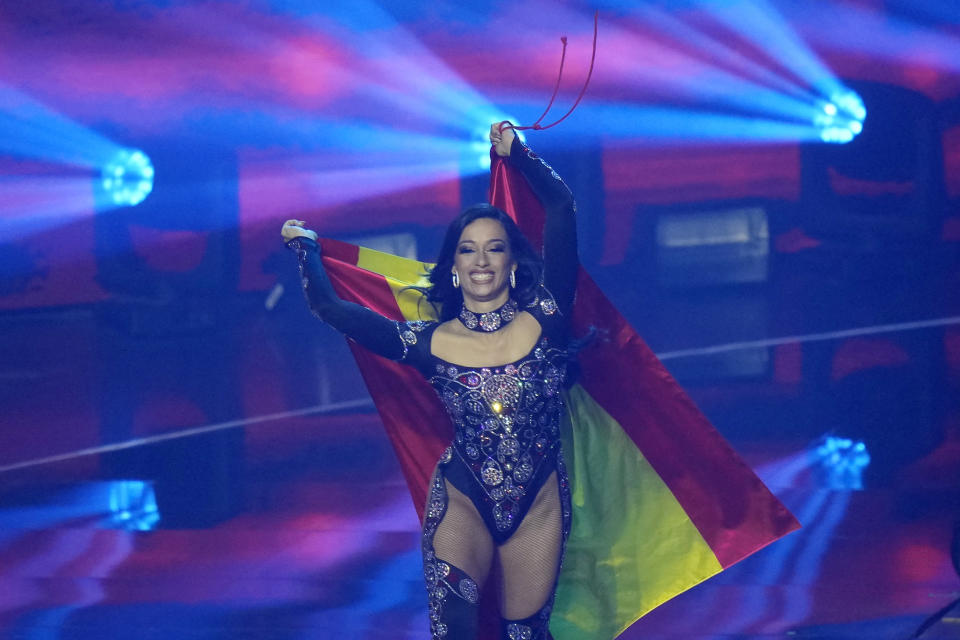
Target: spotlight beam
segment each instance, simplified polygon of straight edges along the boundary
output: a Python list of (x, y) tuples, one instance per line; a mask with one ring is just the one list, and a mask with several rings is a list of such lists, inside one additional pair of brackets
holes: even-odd
[[(365, 0), (350, 3), (349, 10), (332, 8), (322, 16), (306, 18), (307, 25), (340, 40), (344, 48), (352, 52), (350, 59), (356, 61), (356, 70), (350, 71), (356, 80), (354, 90), (360, 95), (378, 102), (388, 114), (400, 109), (414, 116), (426, 125), (469, 135), (478, 120), (500, 112), (490, 100), (474, 88), (378, 4)], [(331, 17), (338, 25), (349, 24), (349, 38), (343, 38), (343, 29), (331, 32)]]
[(249, 187), (267, 191), (283, 189), (292, 182), (315, 194), (319, 209), (337, 206), (397, 192), (443, 180), (455, 180), (461, 176), (461, 163), (457, 161), (440, 162), (408, 163), (393, 166), (365, 167), (337, 170), (297, 170), (287, 167), (277, 170), (255, 171), (247, 180)]
[[(289, 107), (287, 97), (281, 94), (261, 111), (271, 115), (252, 124), (264, 132), (250, 131), (250, 118), (246, 118), (240, 138), (265, 137), (272, 128), (283, 137), (299, 137), (296, 144), (302, 148), (341, 151), (389, 151), (393, 146), (407, 161), (419, 154), (460, 156), (469, 153), (477, 125), (510, 117), (472, 86), (376, 2), (358, 0), (345, 7), (330, 5), (317, 10), (307, 6), (283, 3), (273, 9), (278, 13), (296, 15), (293, 37), (277, 36), (276, 24), (259, 30), (240, 15), (222, 17), (202, 8), (192, 9), (190, 15), (199, 18), (193, 23), (218, 24), (214, 32), (231, 34), (223, 44), (275, 58), (280, 50), (287, 57), (318, 68), (318, 76), (338, 97), (330, 105), (320, 104), (309, 112)], [(403, 130), (442, 131), (441, 137)], [(355, 110), (344, 121), (344, 105)], [(311, 40), (322, 44), (313, 48), (306, 46)], [(336, 49), (335, 53), (324, 49), (323, 42)], [(377, 126), (378, 121), (394, 124)]]
[(22, 241), (26, 239), (72, 222), (79, 218), (89, 216), (94, 210), (92, 179), (88, 177), (38, 176), (18, 176), (14, 177), (0, 177), (0, 242)]
[[(600, 103), (596, 102), (580, 106), (579, 117), (591, 123), (591, 133), (602, 132), (612, 145), (625, 144), (634, 145), (637, 138), (674, 144), (686, 142), (694, 143), (713, 142), (754, 144), (766, 142), (773, 143), (807, 140), (819, 140), (819, 134), (811, 125), (766, 118), (697, 111), (688, 109), (657, 107), (639, 107), (631, 104), (613, 103)], [(575, 140), (583, 134), (573, 129), (568, 135)]]
[[(647, 109), (653, 128), (646, 123), (629, 123), (607, 109), (603, 122), (613, 130), (632, 131), (641, 136), (657, 138), (715, 140), (732, 139), (790, 141), (848, 142), (861, 133), (866, 112), (858, 95), (845, 88), (766, 0), (745, 0), (737, 3), (696, 0), (693, 4), (711, 21), (720, 25), (742, 41), (751, 43), (767, 58), (757, 62), (710, 33), (656, 7), (642, 7), (631, 12), (633, 31), (614, 30), (613, 39), (620, 55), (609, 65), (616, 68), (611, 80), (621, 84), (624, 77), (636, 83), (638, 88), (691, 104), (684, 123), (676, 111)], [(661, 38), (644, 38), (644, 31), (652, 29), (672, 39), (665, 44)], [(730, 110), (730, 114), (716, 113), (718, 106)], [(636, 64), (636, 60), (652, 60), (647, 64)]]
[[(381, 7), (368, 0), (360, 0), (345, 6), (325, 5), (318, 9), (298, 3), (277, 3), (272, 21), (258, 25), (243, 11), (216, 12), (206, 7), (187, 7), (176, 13), (176, 21), (168, 19), (167, 30), (177, 29), (188, 34), (186, 45), (202, 35), (208, 45), (210, 34), (233, 58), (276, 60), (276, 69), (269, 64), (256, 69), (276, 71), (281, 79), (268, 84), (258, 78), (250, 78), (250, 85), (259, 89), (280, 88), (258, 98), (264, 106), (255, 114), (244, 114), (243, 119), (224, 128), (222, 110), (211, 116), (219, 135), (240, 139), (268, 139), (271, 134), (303, 129), (297, 121), (316, 119), (318, 112), (335, 122), (353, 109), (352, 119), (392, 122), (463, 137), (463, 145), (479, 121), (492, 121), (504, 113)], [(317, 132), (322, 138), (304, 138), (297, 143), (302, 146), (325, 146), (336, 131)], [(290, 108), (290, 91), (302, 91), (307, 108)], [(286, 117), (257, 119), (258, 113), (269, 112)], [(224, 55), (220, 49), (209, 58), (214, 61)], [(243, 95), (244, 104), (250, 105), (251, 96)], [(222, 82), (244, 80), (230, 76)]]
[(0, 83), (0, 153), (20, 157), (31, 158), (73, 166), (95, 169), (103, 165), (114, 154), (120, 150), (119, 146), (87, 128), (72, 121), (22, 92)]
[(314, 141), (322, 147), (323, 153), (306, 155), (293, 159), (315, 168), (342, 168), (346, 165), (373, 166), (393, 165), (397, 166), (412, 162), (442, 159), (456, 159), (467, 151), (468, 143), (465, 139), (383, 126), (368, 120), (356, 119), (338, 119), (331, 117), (298, 118), (295, 112), (272, 110), (271, 115), (278, 121), (283, 121), (291, 140), (305, 140)]
[(643, 20), (656, 27), (658, 31), (669, 34), (678, 41), (692, 45), (704, 52), (709, 60), (715, 60), (743, 73), (745, 77), (751, 77), (775, 89), (804, 101), (812, 101), (817, 97), (804, 85), (793, 81), (750, 59), (718, 39), (683, 22), (675, 16), (657, 7), (651, 5), (641, 9)]
[(825, 66), (772, 6), (764, 0), (751, 0), (747, 2), (706, 2), (703, 6), (712, 16), (742, 37), (752, 42), (762, 50), (770, 54), (777, 63), (794, 74), (807, 85), (815, 87), (825, 98), (844, 89), (832, 72)]
[(889, 15), (850, 5), (833, 4), (824, 7), (823, 13), (817, 16), (817, 20), (846, 25), (842, 30), (820, 28), (820, 24), (812, 24), (809, 14), (791, 6), (787, 8), (788, 16), (793, 23), (803, 26), (810, 39), (832, 50), (865, 54), (872, 58), (900, 63), (921, 63), (926, 67), (960, 73), (960, 37), (935, 30)]
[[(615, 28), (611, 37), (621, 54), (605, 65), (614, 72), (601, 82), (616, 82), (620, 87), (625, 79), (652, 91), (680, 97), (691, 102), (714, 106), (722, 104), (742, 112), (808, 123), (816, 113), (812, 99), (802, 100), (790, 94), (774, 90), (746, 77), (736, 75), (715, 66), (709, 65), (677, 48), (669, 48), (646, 40), (634, 33)], [(653, 60), (645, 64), (637, 64), (636, 60)]]

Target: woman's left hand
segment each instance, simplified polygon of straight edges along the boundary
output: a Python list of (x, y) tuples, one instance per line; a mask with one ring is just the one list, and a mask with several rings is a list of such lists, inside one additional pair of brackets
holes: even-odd
[(318, 237), (317, 233), (311, 230), (305, 228), (305, 221), (294, 219), (289, 219), (282, 225), (281, 235), (284, 242), (288, 242), (297, 237), (305, 236), (317, 242)]
[(510, 155), (510, 150), (514, 139), (516, 135), (512, 127), (508, 124), (501, 130), (501, 123), (493, 123), (490, 129), (490, 141), (499, 157), (506, 157)]

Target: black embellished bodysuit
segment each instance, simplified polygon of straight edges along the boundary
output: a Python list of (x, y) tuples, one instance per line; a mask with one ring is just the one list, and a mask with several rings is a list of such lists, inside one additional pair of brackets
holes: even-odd
[[(561, 448), (560, 427), (568, 362), (569, 320), (578, 269), (573, 195), (554, 170), (516, 138), (507, 161), (524, 175), (546, 211), (543, 253), (544, 265), (543, 280), (529, 299), (520, 301), (517, 311), (530, 313), (541, 326), (541, 335), (529, 354), (514, 362), (488, 367), (466, 367), (440, 359), (430, 351), (431, 338), (439, 323), (433, 321), (395, 322), (357, 304), (338, 299), (322, 267), (317, 243), (300, 236), (287, 244), (298, 254), (305, 292), (313, 313), (341, 332), (379, 355), (414, 366), (429, 380), (443, 401), (454, 428), (454, 440), (439, 460), (430, 489), (423, 530), (424, 570), (430, 602), (431, 634), (435, 640), (462, 633), (455, 623), (460, 605), (476, 606), (479, 595), (476, 583), (456, 567), (435, 556), (433, 538), (448, 508), (446, 480), (472, 501), (496, 544), (503, 544), (517, 531), (533, 502), (552, 474), (557, 473), (563, 542), (570, 531), (570, 499)], [(551, 592), (541, 610), (524, 620), (503, 620), (503, 638), (526, 640), (545, 638), (553, 597)], [(564, 549), (562, 541), (555, 560), (559, 567)]]
[[(454, 441), (441, 459), (438, 472), (472, 500), (495, 541), (502, 544), (515, 531), (536, 495), (553, 471), (558, 471), (562, 489), (566, 485), (560, 453), (559, 425), (563, 405), (561, 395), (565, 380), (568, 361), (565, 319), (559, 314), (556, 301), (541, 287), (540, 294), (519, 310), (531, 313), (539, 322), (542, 332), (534, 348), (524, 358), (496, 367), (467, 367), (444, 361), (431, 353), (429, 347), (437, 322), (400, 322), (398, 328), (407, 348), (403, 361), (415, 366), (431, 383), (442, 400), (454, 426)], [(427, 517), (438, 515), (442, 504), (428, 504)]]

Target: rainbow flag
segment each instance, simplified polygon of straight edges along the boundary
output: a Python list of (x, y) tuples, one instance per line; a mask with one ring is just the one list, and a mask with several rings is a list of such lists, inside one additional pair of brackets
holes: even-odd
[[(574, 335), (582, 335), (595, 326), (603, 337), (580, 354), (581, 380), (567, 392), (568, 410), (563, 430), (563, 449), (570, 480), (573, 514), (550, 630), (557, 640), (607, 639), (616, 637), (647, 612), (800, 526), (796, 520), (742, 461), (686, 395), (647, 346), (581, 268), (572, 320)], [(354, 344), (350, 345), (399, 459), (421, 521), (433, 468), (454, 434), (449, 419), (431, 386), (412, 368), (380, 358)], [(338, 294), (396, 320), (433, 319), (432, 308), (407, 286), (425, 284), (424, 276), (430, 265), (327, 239), (321, 241), (323, 262)], [(512, 215), (536, 247), (542, 240), (544, 212), (522, 176), (499, 158), (493, 157), (490, 201)]]

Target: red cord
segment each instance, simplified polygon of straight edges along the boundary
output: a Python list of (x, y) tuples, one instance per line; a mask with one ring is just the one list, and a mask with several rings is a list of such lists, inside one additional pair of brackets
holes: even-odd
[(598, 19), (599, 11), (596, 11), (594, 18), (594, 30), (591, 61), (586, 79), (582, 88), (576, 100), (571, 108), (559, 119), (548, 125), (543, 126), (539, 124), (552, 107), (558, 91), (563, 70), (567, 42), (566, 37), (562, 37), (563, 49), (560, 67), (554, 91), (546, 110), (534, 124), (529, 126), (515, 126), (506, 121), (500, 123), (500, 131), (508, 127), (512, 128), (516, 131), (533, 129), (534, 130), (544, 130), (552, 127), (558, 124), (567, 118), (574, 111), (581, 101), (588, 87), (594, 68), (596, 54), (598, 30)]
[(562, 48), (561, 60), (558, 74), (554, 89), (549, 102), (545, 110), (544, 111), (531, 127), (536, 128), (551, 109), (558, 93), (563, 71), (565, 59), (565, 55), (567, 44), (567, 40), (566, 36), (561, 36)]

